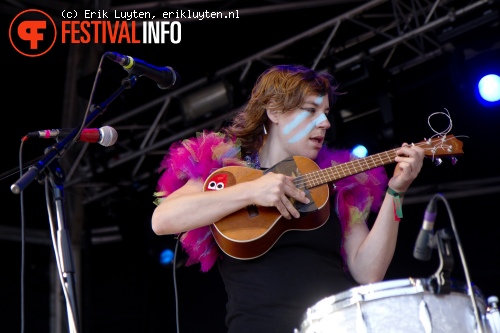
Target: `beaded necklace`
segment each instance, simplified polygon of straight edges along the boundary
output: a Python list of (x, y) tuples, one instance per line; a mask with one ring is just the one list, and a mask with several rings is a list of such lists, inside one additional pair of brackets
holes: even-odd
[(260, 164), (258, 152), (255, 152), (255, 153), (245, 156), (244, 160), (249, 167), (256, 169), (260, 169)]

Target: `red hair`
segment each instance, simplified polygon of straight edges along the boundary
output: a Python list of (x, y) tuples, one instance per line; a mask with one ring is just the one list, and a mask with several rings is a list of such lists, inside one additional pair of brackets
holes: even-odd
[(241, 140), (242, 152), (246, 154), (256, 152), (262, 146), (264, 138), (264, 126), (268, 120), (266, 109), (283, 112), (288, 112), (297, 109), (303, 105), (307, 97), (313, 94), (323, 96), (328, 95), (330, 107), (334, 104), (339, 93), (333, 76), (325, 72), (320, 73), (308, 68), (297, 65), (278, 65), (268, 69), (259, 76), (247, 104), (237, 113), (230, 126), (222, 131)]

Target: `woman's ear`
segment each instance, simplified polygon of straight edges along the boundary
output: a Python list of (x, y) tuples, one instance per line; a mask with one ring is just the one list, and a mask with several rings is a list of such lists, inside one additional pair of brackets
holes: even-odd
[(268, 108), (266, 108), (266, 111), (267, 115), (271, 122), (276, 123), (278, 123), (279, 117), (279, 113), (276, 111), (272, 110)]

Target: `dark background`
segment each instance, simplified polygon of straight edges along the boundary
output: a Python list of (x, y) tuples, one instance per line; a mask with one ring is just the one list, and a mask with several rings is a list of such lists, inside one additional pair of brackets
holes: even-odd
[[(423, 29), (432, 4), (424, 1), (381, 1), (365, 11), (357, 10), (373, 1), (324, 1), (241, 1), (169, 2), (137, 4), (126, 2), (88, 3), (23, 1), (1, 3), (2, 36), (4, 140), (0, 185), (2, 209), (0, 240), (2, 271), (0, 278), (1, 332), (21, 331), (21, 284), (24, 288), (24, 320), (27, 332), (54, 332), (67, 329), (64, 303), (55, 270), (43, 183), (31, 182), (20, 196), (12, 193), (10, 187), (19, 177), (20, 140), (27, 132), (55, 128), (74, 128), (82, 122), (100, 59), (107, 50), (133, 56), (158, 66), (172, 66), (183, 79), (180, 87), (172, 91), (159, 89), (153, 81), (141, 77), (133, 88), (123, 92), (89, 127), (114, 126), (120, 137), (113, 147), (77, 143), (60, 159), (67, 176), (65, 190), (66, 226), (71, 236), (75, 259), (82, 332), (175, 332), (178, 314), (180, 332), (223, 332), (225, 293), (216, 269), (202, 274), (198, 266), (184, 267), (185, 255), (179, 250), (177, 269), (159, 263), (161, 251), (166, 248), (176, 249), (174, 236), (155, 236), (149, 228), (159, 164), (170, 143), (190, 136), (202, 128), (215, 128), (244, 102), (258, 74), (273, 64), (298, 63), (312, 67), (319, 54), (323, 54), (315, 67), (333, 72), (346, 94), (340, 98), (336, 111), (344, 116), (338, 124), (337, 143), (349, 147), (361, 140), (372, 154), (397, 147), (404, 142), (419, 142), (435, 134), (430, 127), (443, 132), (450, 122), (441, 114), (447, 108), (452, 120), (451, 132), (462, 141), (464, 154), (454, 166), (448, 158), (438, 167), (429, 159), (405, 199), (397, 251), (385, 280), (431, 276), (439, 265), (436, 251), (428, 263), (414, 259), (412, 253), (427, 202), (435, 193), (443, 193), (451, 210), (439, 201), (436, 230), (455, 225), (471, 279), (485, 296), (500, 295), (500, 259), (497, 241), (499, 234), (498, 204), (500, 184), (496, 138), (500, 124), (500, 107), (479, 104), (474, 93), (474, 77), (487, 65), (500, 67), (498, 1), (441, 1), (428, 22), (446, 21), (434, 28)], [(72, 45), (57, 43), (48, 54), (33, 59), (19, 54), (11, 46), (7, 37), (10, 23), (17, 13), (29, 8), (43, 9), (59, 23), (61, 9), (139, 9), (160, 13), (165, 10), (240, 10), (240, 20), (183, 20), (181, 44), (145, 45), (106, 44), (94, 45)], [(231, 83), (231, 102), (190, 121), (182, 118), (181, 99), (220, 80)], [(93, 102), (101, 103), (118, 88), (127, 74), (119, 65), (104, 58)], [(29, 140), (23, 145), (22, 159), (26, 166), (38, 161), (53, 141)], [(457, 241), (452, 241), (455, 261), (452, 276), (459, 281), (466, 281)], [(313, 29), (347, 12), (355, 12), (348, 21), (343, 19), (332, 41), (328, 41), (333, 24)], [(396, 18), (406, 17), (406, 31), (396, 29), (394, 22), (401, 24)], [(389, 48), (376, 52), (386, 42), (398, 47)], [(24, 254), (21, 240), (22, 229), (25, 234)], [(415, 35), (397, 40), (412, 30)], [(163, 110), (162, 102), (169, 99), (171, 103)], [(459, 10), (474, 7), (464, 14)], [(444, 20), (455, 13), (457, 18)]]

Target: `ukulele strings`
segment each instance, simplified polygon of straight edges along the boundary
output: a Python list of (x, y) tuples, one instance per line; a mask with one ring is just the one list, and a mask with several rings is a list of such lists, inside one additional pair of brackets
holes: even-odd
[[(348, 176), (355, 174), (383, 165), (393, 162), (396, 156), (396, 152), (399, 148), (372, 155), (365, 158), (358, 159), (320, 170), (315, 171), (297, 176), (293, 181), (296, 186), (300, 188), (309, 188), (326, 183), (326, 182), (347, 177)], [(327, 176), (324, 176), (326, 172)]]
[[(396, 156), (396, 152), (400, 147), (388, 151), (375, 154), (364, 158), (358, 159), (320, 170), (297, 176), (293, 181), (295, 185), (300, 188), (309, 188), (323, 184), (327, 182), (339, 179), (387, 164), (394, 162)], [(447, 139), (447, 134), (451, 131), (453, 124), (449, 111), (445, 108), (445, 112), (436, 112), (429, 115), (428, 120), (429, 127), (435, 134), (425, 141), (415, 144), (410, 144), (413, 146), (420, 146), (426, 151), (430, 151), (432, 155), (432, 161), (434, 161), (436, 152), (440, 149), (446, 151), (452, 151), (452, 145), (444, 144), (451, 139)], [(439, 115), (444, 115), (448, 120), (448, 126), (442, 131), (436, 131), (431, 124), (431, 117)], [(329, 173), (330, 177), (323, 176), (325, 173)], [(460, 137), (468, 137), (463, 135)]]
[[(294, 185), (300, 188), (309, 188), (352, 175), (380, 166), (394, 162), (396, 155), (397, 157), (396, 151), (400, 149), (399, 147), (394, 149), (380, 153), (375, 154), (364, 158), (358, 159), (337, 165), (324, 169), (315, 171), (297, 176), (293, 181)], [(452, 145), (445, 143), (451, 140), (443, 136), (415, 144), (410, 144), (413, 146), (417, 146), (421, 147), (425, 150), (431, 152), (433, 159), (434, 159), (436, 152), (440, 149), (447, 151), (452, 151)], [(429, 148), (429, 144), (433, 144)]]
[[(444, 108), (444, 112), (436, 112), (429, 115), (428, 120), (428, 125), (429, 127), (435, 134), (430, 137), (427, 141), (430, 143), (435, 137), (441, 137), (445, 138), (448, 133), (452, 130), (453, 124), (450, 113), (448, 109)], [(435, 130), (431, 123), (431, 119), (433, 116), (437, 116), (438, 115), (443, 115), (447, 118), (448, 122), (448, 126), (442, 131), (440, 132)], [(438, 149), (450, 149), (444, 145), (445, 140), (442, 140), (441, 144), (437, 145), (432, 148), (431, 147), (432, 155), (432, 161), (436, 160), (435, 159), (435, 154)], [(454, 137), (464, 137), (468, 138), (468, 136), (462, 135), (458, 135)]]
[[(446, 112), (436, 112), (429, 115), (428, 120), (428, 125), (431, 130), (435, 133), (430, 139), (431, 139), (437, 136), (445, 136), (451, 131), (453, 124), (450, 113), (449, 112), (445, 107), (444, 110)], [(448, 120), (448, 125), (446, 129), (440, 132), (436, 131), (431, 124), (431, 119), (433, 116), (437, 116), (438, 115), (444, 115)]]

